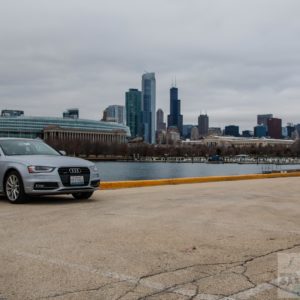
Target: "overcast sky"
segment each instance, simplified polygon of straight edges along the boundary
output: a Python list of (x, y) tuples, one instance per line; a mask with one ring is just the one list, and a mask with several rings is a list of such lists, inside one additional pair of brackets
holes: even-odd
[(242, 129), (253, 128), (258, 113), (271, 113), (287, 122), (300, 123), (300, 0), (294, 0), (88, 0), (0, 0), (0, 109), (8, 108), (25, 110), (26, 115), (37, 115), (60, 116), (63, 110), (70, 107), (78, 107), (82, 118), (100, 119), (104, 108), (111, 104), (124, 104), (125, 91), (131, 88), (141, 88), (141, 74), (146, 71), (156, 72), (157, 85), (157, 108), (161, 107), (167, 115), (169, 108), (169, 90), (172, 80), (176, 76), (185, 124), (195, 124), (200, 111), (209, 113), (211, 126), (223, 126), (227, 124), (239, 124)]

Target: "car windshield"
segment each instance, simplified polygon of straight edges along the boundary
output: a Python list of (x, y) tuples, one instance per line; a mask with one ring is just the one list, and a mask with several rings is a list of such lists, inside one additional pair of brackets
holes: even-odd
[(43, 142), (38, 140), (0, 140), (0, 146), (2, 149), (5, 155), (9, 156), (20, 155), (54, 155), (59, 156), (60, 154), (55, 150)]

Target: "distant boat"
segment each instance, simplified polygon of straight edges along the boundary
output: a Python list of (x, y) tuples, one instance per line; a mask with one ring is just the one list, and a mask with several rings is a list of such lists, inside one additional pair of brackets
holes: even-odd
[(214, 155), (208, 158), (208, 163), (224, 163), (224, 161), (222, 157), (218, 155)]

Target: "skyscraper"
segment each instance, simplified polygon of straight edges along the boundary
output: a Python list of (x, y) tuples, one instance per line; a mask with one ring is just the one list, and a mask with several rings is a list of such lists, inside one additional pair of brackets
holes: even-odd
[(199, 138), (199, 131), (197, 126), (194, 126), (191, 130), (191, 140), (198, 140)]
[(267, 127), (268, 119), (273, 118), (273, 114), (264, 114), (260, 115), (257, 115), (257, 125), (263, 125)]
[(269, 118), (268, 121), (267, 125), (268, 127), (268, 134), (271, 138), (278, 139), (282, 138), (282, 120), (277, 118)]
[(193, 127), (195, 127), (194, 125), (190, 124), (185, 124), (187, 125), (183, 125), (183, 138), (186, 139), (190, 139), (191, 137), (191, 131)]
[(130, 129), (131, 133), (131, 136), (134, 138), (140, 136), (141, 126), (141, 115), (142, 93), (137, 89), (129, 89), (129, 90), (126, 94), (126, 117), (127, 125)]
[(156, 106), (156, 86), (155, 73), (146, 73), (142, 75), (142, 130), (144, 141), (151, 144), (155, 144), (155, 128)]
[(288, 123), (286, 127), (287, 131), (287, 136), (290, 138), (292, 138), (293, 134), (294, 131), (295, 133), (296, 128), (293, 124), (289, 123)]
[(79, 109), (77, 108), (70, 108), (72, 109), (68, 109), (64, 112), (63, 113), (63, 118), (79, 119)]
[(24, 111), (18, 110), (5, 110), (7, 109), (1, 111), (1, 117), (17, 117), (24, 116)]
[(261, 125), (265, 126), (267, 135), (268, 133), (268, 120), (271, 118), (273, 118), (273, 114), (264, 114), (260, 115), (257, 115), (257, 125)]
[(209, 118), (207, 114), (200, 114), (200, 116), (198, 118), (198, 125), (199, 135), (200, 137), (204, 137), (208, 135), (209, 123)]
[(263, 125), (258, 125), (254, 127), (254, 136), (259, 138), (266, 137), (267, 133), (266, 128), (266, 126), (262, 124)]
[(119, 123), (125, 125), (125, 107), (120, 105), (110, 105), (104, 110), (103, 115), (102, 121), (112, 122)]
[(296, 124), (298, 125), (295, 125), (295, 135), (296, 139), (299, 139), (300, 137), (300, 124)]
[(167, 130), (166, 129), (166, 123), (164, 121), (164, 113), (162, 109), (158, 109), (156, 115), (157, 124), (156, 127), (157, 131)]
[(238, 137), (240, 136), (239, 133), (239, 126), (233, 125), (228, 125), (230, 126), (226, 126), (224, 132), (225, 135), (230, 136)]
[(177, 127), (177, 129), (179, 130), (181, 137), (183, 133), (183, 117), (181, 114), (181, 102), (178, 98), (178, 88), (174, 87), (173, 86), (170, 90), (170, 113), (168, 116), (168, 128), (171, 127)]

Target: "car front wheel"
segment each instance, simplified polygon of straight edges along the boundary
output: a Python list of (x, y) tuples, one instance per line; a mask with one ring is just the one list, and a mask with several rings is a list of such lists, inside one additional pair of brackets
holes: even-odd
[(76, 199), (86, 199), (90, 198), (93, 194), (93, 192), (80, 192), (76, 193), (73, 193), (72, 196)]
[(12, 203), (17, 204), (26, 202), (27, 198), (26, 194), (25, 194), (22, 180), (20, 175), (15, 171), (11, 171), (7, 176), (5, 182), (5, 194), (8, 200)]

